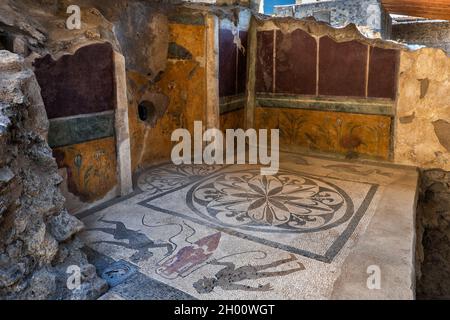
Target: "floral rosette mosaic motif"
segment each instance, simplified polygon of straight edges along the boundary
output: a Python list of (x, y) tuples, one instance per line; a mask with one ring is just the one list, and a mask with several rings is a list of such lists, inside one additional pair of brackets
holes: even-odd
[[(216, 175), (195, 185), (187, 195), (187, 200), (192, 210), (206, 219), (224, 226), (231, 226), (247, 230), (274, 232), (313, 232), (328, 229), (345, 222), (353, 215), (353, 204), (348, 195), (338, 187), (321, 179), (305, 175), (294, 175), (286, 171), (281, 171), (275, 176), (261, 176), (258, 170), (245, 172), (227, 173)], [(206, 208), (207, 216), (201, 208)]]

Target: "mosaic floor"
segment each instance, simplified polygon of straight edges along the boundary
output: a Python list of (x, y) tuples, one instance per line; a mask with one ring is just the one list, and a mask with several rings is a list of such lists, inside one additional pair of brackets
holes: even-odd
[[(167, 164), (148, 169), (138, 177), (136, 191), (131, 197), (79, 215), (87, 226), (82, 236), (89, 247), (85, 250), (111, 287), (110, 296), (115, 299), (322, 299), (341, 297), (336, 292), (336, 283), (343, 275), (342, 268), (355, 268), (347, 258), (365, 233), (383, 198), (387, 188), (400, 183), (410, 200), (415, 198), (416, 184), (406, 185), (405, 175), (413, 182), (415, 170), (402, 168), (354, 163), (297, 155), (283, 154), (280, 171), (275, 176), (261, 176), (259, 167), (243, 165), (221, 166), (178, 166)], [(403, 222), (413, 222), (413, 199), (410, 210), (405, 213)], [(411, 240), (409, 234), (404, 241)]]

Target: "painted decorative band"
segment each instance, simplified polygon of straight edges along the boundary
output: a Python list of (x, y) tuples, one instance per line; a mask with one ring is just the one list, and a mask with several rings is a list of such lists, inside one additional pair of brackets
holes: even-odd
[(49, 135), (49, 144), (51, 148), (77, 144), (83, 142), (114, 136), (114, 111), (104, 113), (88, 115), (84, 115), (76, 117), (62, 118), (54, 119), (50, 120)]
[(322, 111), (327, 111), (362, 114), (379, 115), (394, 116), (394, 103), (384, 103), (380, 102), (376, 103), (361, 102), (357, 101), (353, 102), (342, 102), (334, 100), (321, 100), (313, 99), (309, 100), (305, 99), (299, 99), (289, 96), (271, 96), (271, 97), (260, 95), (256, 95), (257, 106), (271, 108), (285, 108), (300, 109)]

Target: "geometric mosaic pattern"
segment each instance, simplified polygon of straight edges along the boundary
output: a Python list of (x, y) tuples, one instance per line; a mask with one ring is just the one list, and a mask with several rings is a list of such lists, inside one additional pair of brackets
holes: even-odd
[[(251, 165), (183, 165), (165, 164), (149, 168), (136, 179), (136, 192), (129, 197), (80, 215), (87, 227), (82, 236), (90, 251), (108, 258), (107, 266), (114, 266), (116, 262), (126, 267), (108, 269), (103, 266), (114, 285), (111, 290), (124, 297), (147, 297), (177, 299), (195, 298), (208, 299), (301, 299), (329, 297), (343, 262), (369, 224), (385, 187), (394, 182), (404, 173), (397, 169), (297, 155), (288, 155), (287, 160), (282, 158), (279, 173), (269, 176), (260, 176), (260, 167)], [(128, 267), (137, 271), (128, 278)]]
[[(343, 246), (364, 214), (379, 186), (365, 183), (347, 182), (326, 177), (319, 177), (308, 174), (282, 170), (273, 176), (261, 176), (258, 168), (231, 171), (225, 169), (218, 173), (208, 176), (197, 175), (189, 180), (179, 178), (186, 169), (181, 166), (174, 168), (170, 175), (164, 177), (162, 181), (179, 181), (162, 194), (157, 194), (139, 203), (147, 208), (209, 226), (223, 232), (246, 239), (325, 262), (330, 262)], [(170, 203), (171, 192), (183, 193), (183, 210), (177, 202), (172, 211)], [(323, 244), (318, 250), (309, 250), (305, 244), (314, 240), (314, 234), (318, 234), (317, 241)], [(354, 188), (366, 191), (363, 199), (352, 199), (351, 194)], [(338, 233), (331, 233), (324, 243), (321, 232), (334, 228)], [(301, 234), (310, 234), (304, 240)], [(160, 184), (156, 180), (152, 184)]]

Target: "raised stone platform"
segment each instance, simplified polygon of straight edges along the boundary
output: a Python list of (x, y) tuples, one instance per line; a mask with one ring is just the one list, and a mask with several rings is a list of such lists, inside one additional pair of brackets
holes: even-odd
[(88, 245), (86, 250), (101, 274), (111, 285), (109, 296), (119, 299), (337, 299), (345, 298), (366, 299), (414, 299), (415, 207), (418, 174), (414, 168), (370, 164), (282, 153), (280, 170), (276, 176), (261, 176), (257, 166), (178, 166), (167, 164), (151, 168), (139, 176), (135, 193), (129, 197), (79, 215), (88, 227), (82, 236)]

